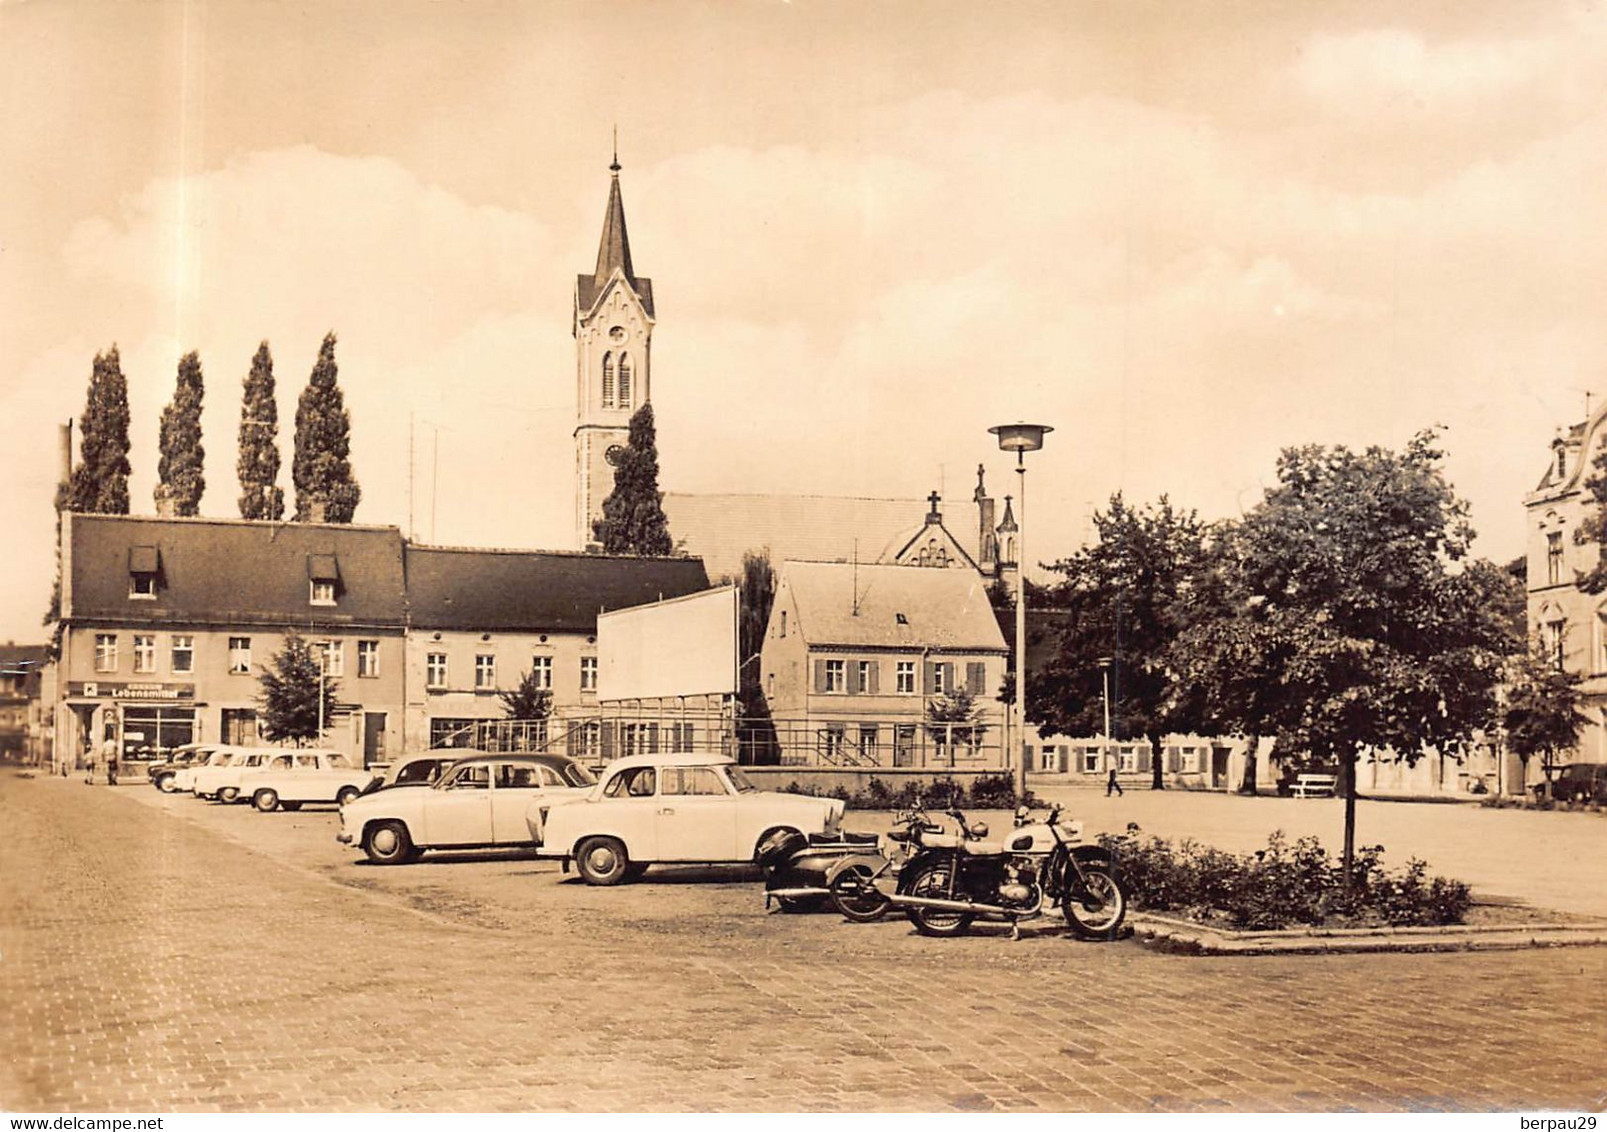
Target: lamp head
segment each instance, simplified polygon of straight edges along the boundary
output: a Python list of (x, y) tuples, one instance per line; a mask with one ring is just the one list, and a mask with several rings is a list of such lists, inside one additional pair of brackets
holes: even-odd
[(995, 426), (987, 430), (998, 437), (999, 447), (1004, 451), (1020, 453), (1039, 450), (1043, 445), (1044, 435), (1053, 430), (1052, 426), (1019, 423)]

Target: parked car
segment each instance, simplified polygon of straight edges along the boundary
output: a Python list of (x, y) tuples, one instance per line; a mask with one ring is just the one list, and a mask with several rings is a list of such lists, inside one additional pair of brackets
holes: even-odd
[(205, 758), (214, 748), (216, 744), (197, 743), (180, 746), (174, 749), (167, 760), (150, 764), (146, 769), (149, 782), (163, 792), (168, 793), (175, 791), (175, 783), (178, 772), (192, 765), (196, 760)]
[(231, 746), (218, 749), (228, 752), (229, 757), (221, 763), (210, 761), (205, 765), (192, 769), (189, 776), (189, 788), (200, 798), (214, 798), (225, 803), (231, 803), (240, 800), (240, 776), (247, 771), (265, 766), (273, 757), (287, 753), (284, 748)]
[[(1572, 763), (1563, 767), (1552, 783), (1552, 797), (1559, 801), (1592, 801), (1598, 803), (1607, 803), (1607, 764), (1587, 763)], [(1535, 789), (1540, 796), (1544, 796), (1544, 788), (1542, 784)]]
[(464, 750), (457, 749), (450, 751), (435, 750), (406, 756), (384, 768), (381, 773), (375, 774), (363, 791), (364, 795), (395, 787), (425, 787), (435, 785), (447, 768), (464, 757)]
[(257, 810), (267, 813), (282, 808), (289, 811), (299, 810), (304, 803), (315, 802), (344, 804), (358, 797), (371, 778), (369, 771), (354, 766), (343, 754), (322, 750), (299, 749), (279, 751), (263, 766), (241, 771), (238, 787), (240, 797), (249, 798)]
[(586, 794), (595, 784), (595, 778), (571, 758), (551, 754), (486, 754), (457, 759), (430, 789), (382, 789), (343, 803), (338, 842), (359, 845), (372, 863), (395, 864), (415, 859), (424, 849), (477, 848), (532, 844), (534, 838), (526, 819), (531, 803)]
[(535, 804), (530, 815), (530, 835), (542, 844), (537, 855), (574, 863), (586, 883), (609, 886), (638, 876), (654, 863), (749, 863), (755, 861), (764, 842), (780, 832), (833, 838), (839, 833), (844, 810), (842, 801), (759, 790), (732, 760), (711, 754), (640, 754), (615, 761), (606, 768), (598, 785), (581, 798), (559, 805)]
[(217, 744), (209, 744), (204, 751), (200, 753), (186, 766), (179, 768), (174, 775), (171, 789), (175, 792), (193, 792), (196, 773), (204, 768), (225, 766), (234, 755), (234, 748)]

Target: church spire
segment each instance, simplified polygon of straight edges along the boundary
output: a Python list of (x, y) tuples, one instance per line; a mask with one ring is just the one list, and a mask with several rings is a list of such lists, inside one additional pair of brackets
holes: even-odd
[(599, 289), (617, 268), (634, 287), (636, 282), (632, 266), (624, 211), (619, 181), (620, 166), (617, 155), (617, 136), (611, 170), (611, 184), (594, 278)]

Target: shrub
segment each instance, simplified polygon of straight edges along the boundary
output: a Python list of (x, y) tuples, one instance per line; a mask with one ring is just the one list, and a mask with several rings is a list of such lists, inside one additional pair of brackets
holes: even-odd
[[(907, 780), (895, 791), (882, 778), (872, 777), (863, 789), (851, 792), (840, 784), (827, 791), (818, 786), (806, 786), (795, 780), (779, 788), (779, 792), (840, 799), (854, 809), (887, 810), (907, 809), (920, 800), (930, 810), (943, 810), (951, 806), (964, 809), (1013, 809), (1017, 803), (1013, 780), (1008, 774), (978, 776), (969, 788), (947, 775), (927, 784)], [(1036, 806), (1039, 801), (1029, 791), (1026, 802)]]
[(1270, 835), (1266, 849), (1240, 856), (1186, 840), (1176, 846), (1155, 836), (1144, 840), (1132, 823), (1123, 834), (1098, 838), (1116, 859), (1136, 908), (1175, 912), (1201, 919), (1224, 919), (1238, 929), (1273, 930), (1295, 924), (1320, 925), (1332, 919), (1398, 925), (1435, 925), (1462, 922), (1472, 899), (1466, 883), (1427, 875), (1427, 864), (1413, 858), (1403, 870), (1391, 873), (1382, 866), (1382, 846), (1364, 847), (1357, 852), (1347, 888), (1342, 867), (1312, 836), (1289, 843), (1281, 830)]

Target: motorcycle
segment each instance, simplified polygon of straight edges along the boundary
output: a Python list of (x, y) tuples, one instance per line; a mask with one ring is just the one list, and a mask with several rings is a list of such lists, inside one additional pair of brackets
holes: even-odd
[(895, 827), (878, 842), (875, 854), (861, 853), (843, 857), (829, 867), (825, 878), (834, 908), (851, 922), (865, 923), (879, 921), (892, 906), (890, 898), (877, 884), (886, 875), (897, 875), (908, 862), (921, 853), (926, 835), (942, 833), (942, 827), (929, 818), (918, 798), (911, 809), (894, 813)]
[(985, 823), (969, 823), (957, 809), (947, 811), (960, 826), (957, 832), (923, 832), (920, 851), (900, 870), (896, 890), (886, 898), (891, 906), (903, 909), (920, 934), (937, 937), (962, 936), (977, 917), (1009, 921), (1013, 938), (1019, 938), (1019, 921), (1042, 915), (1047, 908), (1059, 907), (1073, 931), (1083, 939), (1114, 938), (1126, 915), (1127, 897), (1109, 852), (1098, 845), (1080, 844), (1081, 823), (1060, 824), (1061, 807), (1056, 803), (1042, 822), (1034, 822), (1026, 805), (1017, 809), (1013, 831), (1002, 841), (988, 841)]
[(835, 837), (818, 834), (807, 837), (793, 830), (781, 830), (762, 839), (756, 858), (766, 877), (766, 909), (774, 900), (784, 912), (806, 912), (818, 910), (830, 897), (829, 877), (835, 867), (847, 860), (864, 857), (875, 852), (878, 839), (876, 834), (841, 833)]

